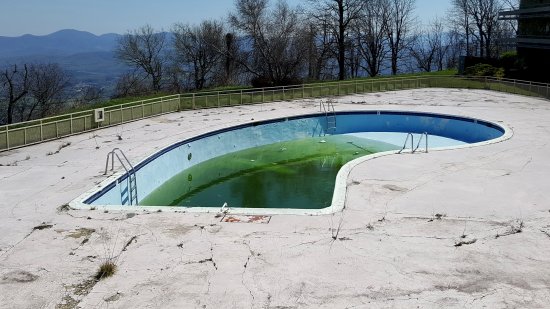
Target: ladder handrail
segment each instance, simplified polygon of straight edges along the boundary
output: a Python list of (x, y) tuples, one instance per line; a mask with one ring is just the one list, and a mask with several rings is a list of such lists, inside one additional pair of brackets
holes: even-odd
[(425, 152), (428, 153), (428, 133), (426, 132), (421, 133), (421, 134), (416, 147), (414, 148), (413, 152), (416, 152), (418, 149), (421, 143), (423, 137), (425, 136)]
[(406, 138), (403, 146), (402, 149), (397, 152), (399, 155), (406, 147), (407, 142), (409, 139), (409, 135), (411, 138), (411, 153), (414, 152), (414, 137), (412, 133), (407, 133), (407, 137)]
[[(122, 166), (123, 165), (127, 172), (131, 171), (131, 172), (135, 171), (133, 166), (127, 157), (124, 153), (120, 148), (114, 148), (113, 150), (108, 153), (107, 158), (106, 166), (104, 174), (105, 175), (107, 174), (108, 166), (108, 160), (110, 156), (112, 162), (111, 171), (114, 170), (114, 155), (116, 155), (120, 162)], [(130, 170), (127, 169), (124, 164), (123, 159), (122, 161), (119, 155), (115, 152), (118, 151), (123, 157), (130, 167)]]
[[(126, 172), (128, 178), (129, 184), (128, 192), (129, 196), (130, 204), (131, 206), (135, 199), (136, 206), (138, 204), (137, 187), (137, 180), (135, 174), (135, 170), (133, 166), (127, 157), (124, 153), (120, 148), (115, 148), (107, 154), (106, 164), (105, 169), (104, 175), (106, 175), (108, 170), (109, 159), (111, 159), (111, 171), (114, 170), (114, 165), (115, 155), (119, 162)], [(122, 159), (121, 157), (119, 154), (122, 154)], [(134, 188), (135, 190), (135, 197), (134, 194)], [(129, 167), (128, 169), (127, 164)]]
[(415, 153), (418, 149), (419, 148), (423, 138), (425, 137), (424, 142), (425, 140), (425, 152), (428, 153), (428, 132), (424, 132), (420, 134), (420, 137), (417, 144), (416, 143), (416, 147), (414, 147), (414, 137), (413, 133), (408, 133), (403, 146), (397, 153), (399, 154), (403, 152), (402, 151), (406, 149), (407, 143), (410, 136), (411, 142), (411, 153)]

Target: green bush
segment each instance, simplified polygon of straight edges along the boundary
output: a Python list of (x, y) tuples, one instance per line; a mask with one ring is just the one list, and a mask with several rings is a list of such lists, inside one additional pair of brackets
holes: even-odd
[(464, 74), (464, 75), (473, 76), (490, 76), (499, 78), (503, 78), (505, 74), (505, 72), (504, 68), (498, 68), (488, 64), (484, 64), (480, 63), (469, 67), (465, 69)]

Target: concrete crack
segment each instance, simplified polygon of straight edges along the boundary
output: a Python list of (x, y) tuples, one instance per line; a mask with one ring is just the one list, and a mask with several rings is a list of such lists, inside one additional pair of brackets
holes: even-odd
[(247, 242), (243, 242), (247, 247), (249, 251), (249, 254), (246, 261), (243, 266), (243, 271), (241, 275), (241, 282), (243, 286), (247, 289), (252, 299), (250, 303), (250, 308), (253, 308), (254, 306), (255, 297), (253, 293), (251, 288), (249, 288), (245, 282), (245, 274), (247, 270), (247, 268), (250, 262), (250, 260), (255, 254), (251, 248), (249, 243)]

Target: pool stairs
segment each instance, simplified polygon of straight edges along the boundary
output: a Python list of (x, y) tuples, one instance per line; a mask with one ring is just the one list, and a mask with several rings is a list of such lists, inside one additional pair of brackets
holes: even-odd
[(327, 126), (326, 127), (325, 135), (328, 134), (335, 134), (336, 132), (336, 117), (334, 105), (332, 101), (328, 100), (325, 102), (321, 101), (319, 102), (319, 106), (320, 112), (324, 112), (325, 113), (326, 121)]
[[(126, 172), (127, 176), (126, 181), (126, 187), (121, 186), (121, 204), (124, 205), (128, 204), (131, 205), (138, 205), (137, 182), (134, 167), (128, 159), (122, 150), (118, 148), (114, 148), (107, 156), (104, 175), (106, 175), (108, 170), (109, 162), (111, 160), (111, 171), (115, 170), (114, 169), (114, 162), (116, 157)], [(117, 178), (117, 185), (122, 182)]]

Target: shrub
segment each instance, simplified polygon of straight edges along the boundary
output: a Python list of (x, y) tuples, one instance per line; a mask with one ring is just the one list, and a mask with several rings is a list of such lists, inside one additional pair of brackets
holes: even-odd
[(111, 259), (109, 259), (100, 265), (100, 267), (95, 276), (95, 280), (100, 280), (104, 278), (111, 277), (116, 272), (117, 266)]
[(504, 68), (498, 68), (491, 65), (487, 64), (480, 63), (469, 67), (465, 69), (464, 74), (464, 75), (473, 76), (491, 76), (495, 77), (500, 78), (504, 77), (505, 73), (505, 72)]

